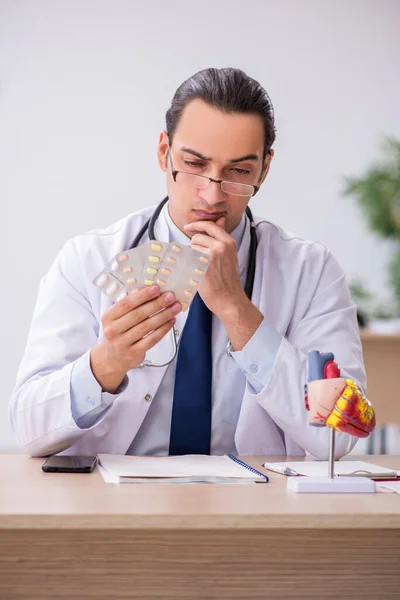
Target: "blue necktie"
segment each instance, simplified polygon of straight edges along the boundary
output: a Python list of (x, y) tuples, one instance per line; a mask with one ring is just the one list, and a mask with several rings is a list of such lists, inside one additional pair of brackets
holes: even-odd
[(211, 424), (211, 393), (212, 371), (211, 337), (212, 313), (206, 306), (197, 292), (190, 306), (189, 312), (180, 341), (176, 369), (172, 414), (169, 455), (195, 454), (210, 454)]

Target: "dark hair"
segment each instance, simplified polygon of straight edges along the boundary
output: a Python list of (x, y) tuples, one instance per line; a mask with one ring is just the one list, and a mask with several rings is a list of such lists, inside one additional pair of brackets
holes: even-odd
[(200, 99), (212, 106), (226, 113), (243, 113), (260, 115), (263, 121), (265, 134), (264, 157), (271, 147), (275, 139), (274, 113), (272, 104), (268, 94), (260, 84), (241, 70), (233, 68), (209, 68), (198, 72), (182, 83), (175, 92), (171, 105), (166, 114), (166, 129), (171, 142), (183, 111), (187, 104), (194, 99)]

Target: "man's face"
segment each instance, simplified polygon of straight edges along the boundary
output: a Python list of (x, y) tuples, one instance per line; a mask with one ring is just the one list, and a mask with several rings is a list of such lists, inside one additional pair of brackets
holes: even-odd
[(260, 186), (268, 171), (273, 152), (263, 161), (264, 137), (263, 121), (259, 115), (245, 114), (227, 114), (209, 105), (201, 100), (197, 99), (192, 101), (185, 107), (175, 132), (171, 147), (166, 132), (161, 133), (158, 149), (158, 158), (160, 166), (167, 174), (167, 186), (170, 203), (169, 208), (172, 220), (182, 230), (185, 225), (196, 221), (215, 220), (225, 215), (225, 229), (229, 234), (237, 227), (251, 196), (238, 196), (223, 192), (219, 183), (210, 182), (207, 188), (186, 187), (173, 180), (171, 161), (175, 170), (236, 182)]

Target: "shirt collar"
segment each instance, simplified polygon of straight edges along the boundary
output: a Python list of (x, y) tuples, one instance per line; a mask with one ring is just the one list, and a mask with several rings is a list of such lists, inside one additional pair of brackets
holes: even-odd
[[(178, 242), (184, 245), (190, 245), (190, 238), (179, 229), (172, 220), (168, 208), (169, 203), (166, 203), (162, 210), (162, 214), (164, 218), (168, 228), (169, 234), (169, 242)], [(230, 235), (234, 238), (237, 246), (239, 252), (246, 226), (246, 217), (244, 213), (240, 222)]]

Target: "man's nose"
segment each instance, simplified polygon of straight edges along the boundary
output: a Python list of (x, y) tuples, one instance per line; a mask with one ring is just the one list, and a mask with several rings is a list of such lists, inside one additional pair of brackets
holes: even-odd
[(220, 181), (210, 181), (209, 185), (205, 188), (200, 190), (200, 195), (211, 207), (222, 202), (226, 199), (227, 195), (226, 193), (222, 191)]

